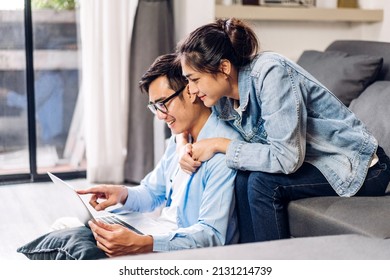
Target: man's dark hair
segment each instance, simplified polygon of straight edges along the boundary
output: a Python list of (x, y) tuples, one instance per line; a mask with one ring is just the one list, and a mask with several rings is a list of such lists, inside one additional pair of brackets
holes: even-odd
[(139, 87), (143, 93), (148, 93), (150, 85), (154, 80), (162, 76), (166, 76), (169, 84), (169, 86), (172, 90), (176, 91), (178, 90), (187, 84), (186, 78), (182, 75), (182, 71), (180, 63), (176, 58), (176, 54), (172, 53), (168, 54), (162, 55), (156, 58), (156, 59), (150, 67), (145, 73), (142, 77), (139, 83)]

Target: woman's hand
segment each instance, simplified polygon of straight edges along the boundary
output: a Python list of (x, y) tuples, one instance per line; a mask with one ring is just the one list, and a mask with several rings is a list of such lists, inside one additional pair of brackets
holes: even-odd
[[(106, 209), (107, 207), (115, 205), (119, 203), (124, 204), (126, 201), (128, 193), (126, 186), (114, 185), (99, 185), (94, 187), (83, 190), (77, 190), (77, 193), (82, 195), (85, 194), (92, 194), (89, 203), (94, 209), (98, 211)], [(99, 199), (103, 199), (103, 201), (98, 201)]]
[(189, 143), (188, 140), (189, 135), (188, 132), (183, 132), (183, 133), (176, 135), (176, 152), (178, 153), (179, 157), (179, 163), (182, 170), (187, 173), (190, 174), (194, 173), (201, 164), (201, 162), (199, 161), (195, 161), (192, 157), (192, 144)]
[(185, 172), (190, 174), (196, 171), (196, 169), (200, 166), (202, 162), (206, 161), (213, 157), (215, 153), (226, 153), (229, 144), (231, 140), (224, 138), (211, 138), (207, 139), (204, 139), (192, 144), (187, 144), (181, 149), (179, 158), (180, 158), (179, 163), (181, 167)]
[(202, 162), (209, 160), (214, 154), (215, 152), (213, 145), (214, 145), (214, 141), (215, 137), (210, 139), (204, 139), (192, 144), (191, 154), (193, 159)]
[(226, 153), (228, 145), (229, 145), (231, 140), (230, 139), (222, 138), (211, 138), (207, 139), (204, 139), (192, 144), (192, 158), (199, 161), (203, 162), (208, 160), (213, 157), (214, 154), (219, 153)]
[(127, 228), (117, 224), (108, 224), (98, 221), (90, 221), (89, 225), (96, 240), (97, 246), (105, 252), (107, 256), (112, 257), (124, 255), (151, 252), (153, 251), (153, 237), (151, 236), (138, 234), (131, 230)]
[(193, 159), (192, 154), (192, 144), (188, 143), (179, 150), (179, 163), (182, 170), (187, 173), (190, 174), (194, 173), (201, 164), (201, 162)]

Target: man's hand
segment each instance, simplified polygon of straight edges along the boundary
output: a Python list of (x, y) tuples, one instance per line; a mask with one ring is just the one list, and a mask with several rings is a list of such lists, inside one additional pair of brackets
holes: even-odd
[[(112, 185), (99, 185), (94, 187), (83, 190), (77, 190), (77, 193), (82, 195), (85, 194), (92, 194), (89, 203), (94, 209), (98, 211), (106, 209), (107, 207), (115, 205), (119, 203), (123, 204), (126, 202), (128, 193), (126, 186)], [(99, 199), (103, 199), (103, 201), (98, 201)]]
[(135, 254), (151, 252), (153, 251), (153, 236), (141, 235), (136, 233), (120, 225), (114, 224), (106, 224), (99, 221), (89, 221), (89, 225), (96, 240), (97, 246), (105, 252), (107, 256), (112, 257), (131, 254)]

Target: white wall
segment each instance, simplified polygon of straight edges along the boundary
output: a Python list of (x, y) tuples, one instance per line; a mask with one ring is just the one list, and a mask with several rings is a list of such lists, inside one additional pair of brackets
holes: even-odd
[[(382, 41), (390, 42), (390, 31), (384, 27), (390, 26), (390, 1), (382, 0), (378, 0), (383, 5), (384, 13), (384, 18), (383, 22), (377, 23), (358, 23), (336, 22), (332, 23), (320, 22), (285, 22), (263, 21), (253, 21), (249, 22), (254, 29), (260, 41), (262, 50), (272, 50), (280, 53), (294, 60), (296, 60), (303, 51), (309, 49), (322, 50), (334, 40), (343, 39), (348, 39)], [(177, 41), (181, 40), (190, 32), (197, 27), (206, 23), (213, 21), (215, 12), (214, 0), (175, 0), (175, 10), (176, 36)]]
[(296, 60), (304, 50), (311, 49), (318, 50), (322, 50), (333, 41), (339, 39), (356, 39), (361, 38), (361, 33), (360, 28), (349, 23), (335, 23), (313, 22), (271, 22), (255, 21), (251, 23), (255, 26), (255, 31), (260, 41), (262, 50), (271, 50), (283, 54), (291, 59)]
[[(382, 22), (380, 23), (369, 25), (364, 25), (362, 29), (362, 34), (364, 38), (370, 39), (375, 41), (379, 41), (390, 42), (390, 31), (388, 27), (390, 26), (390, 1), (386, 0), (376, 0), (376, 2), (380, 2), (383, 7), (384, 13), (384, 18)], [(375, 1), (373, 0), (366, 0), (369, 1)]]
[(191, 32), (191, 31), (204, 24), (211, 22), (215, 19), (215, 9), (214, 0), (174, 0), (175, 18), (175, 30), (176, 38), (177, 42), (178, 42)]

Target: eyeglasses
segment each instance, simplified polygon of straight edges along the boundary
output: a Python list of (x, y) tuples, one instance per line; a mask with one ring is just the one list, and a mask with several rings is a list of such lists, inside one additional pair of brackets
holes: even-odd
[(168, 102), (174, 98), (180, 95), (185, 88), (187, 86), (184, 86), (168, 97), (162, 100), (155, 103), (151, 102), (147, 105), (151, 112), (155, 114), (157, 113), (157, 110), (165, 114), (169, 112), (168, 111), (166, 104)]

